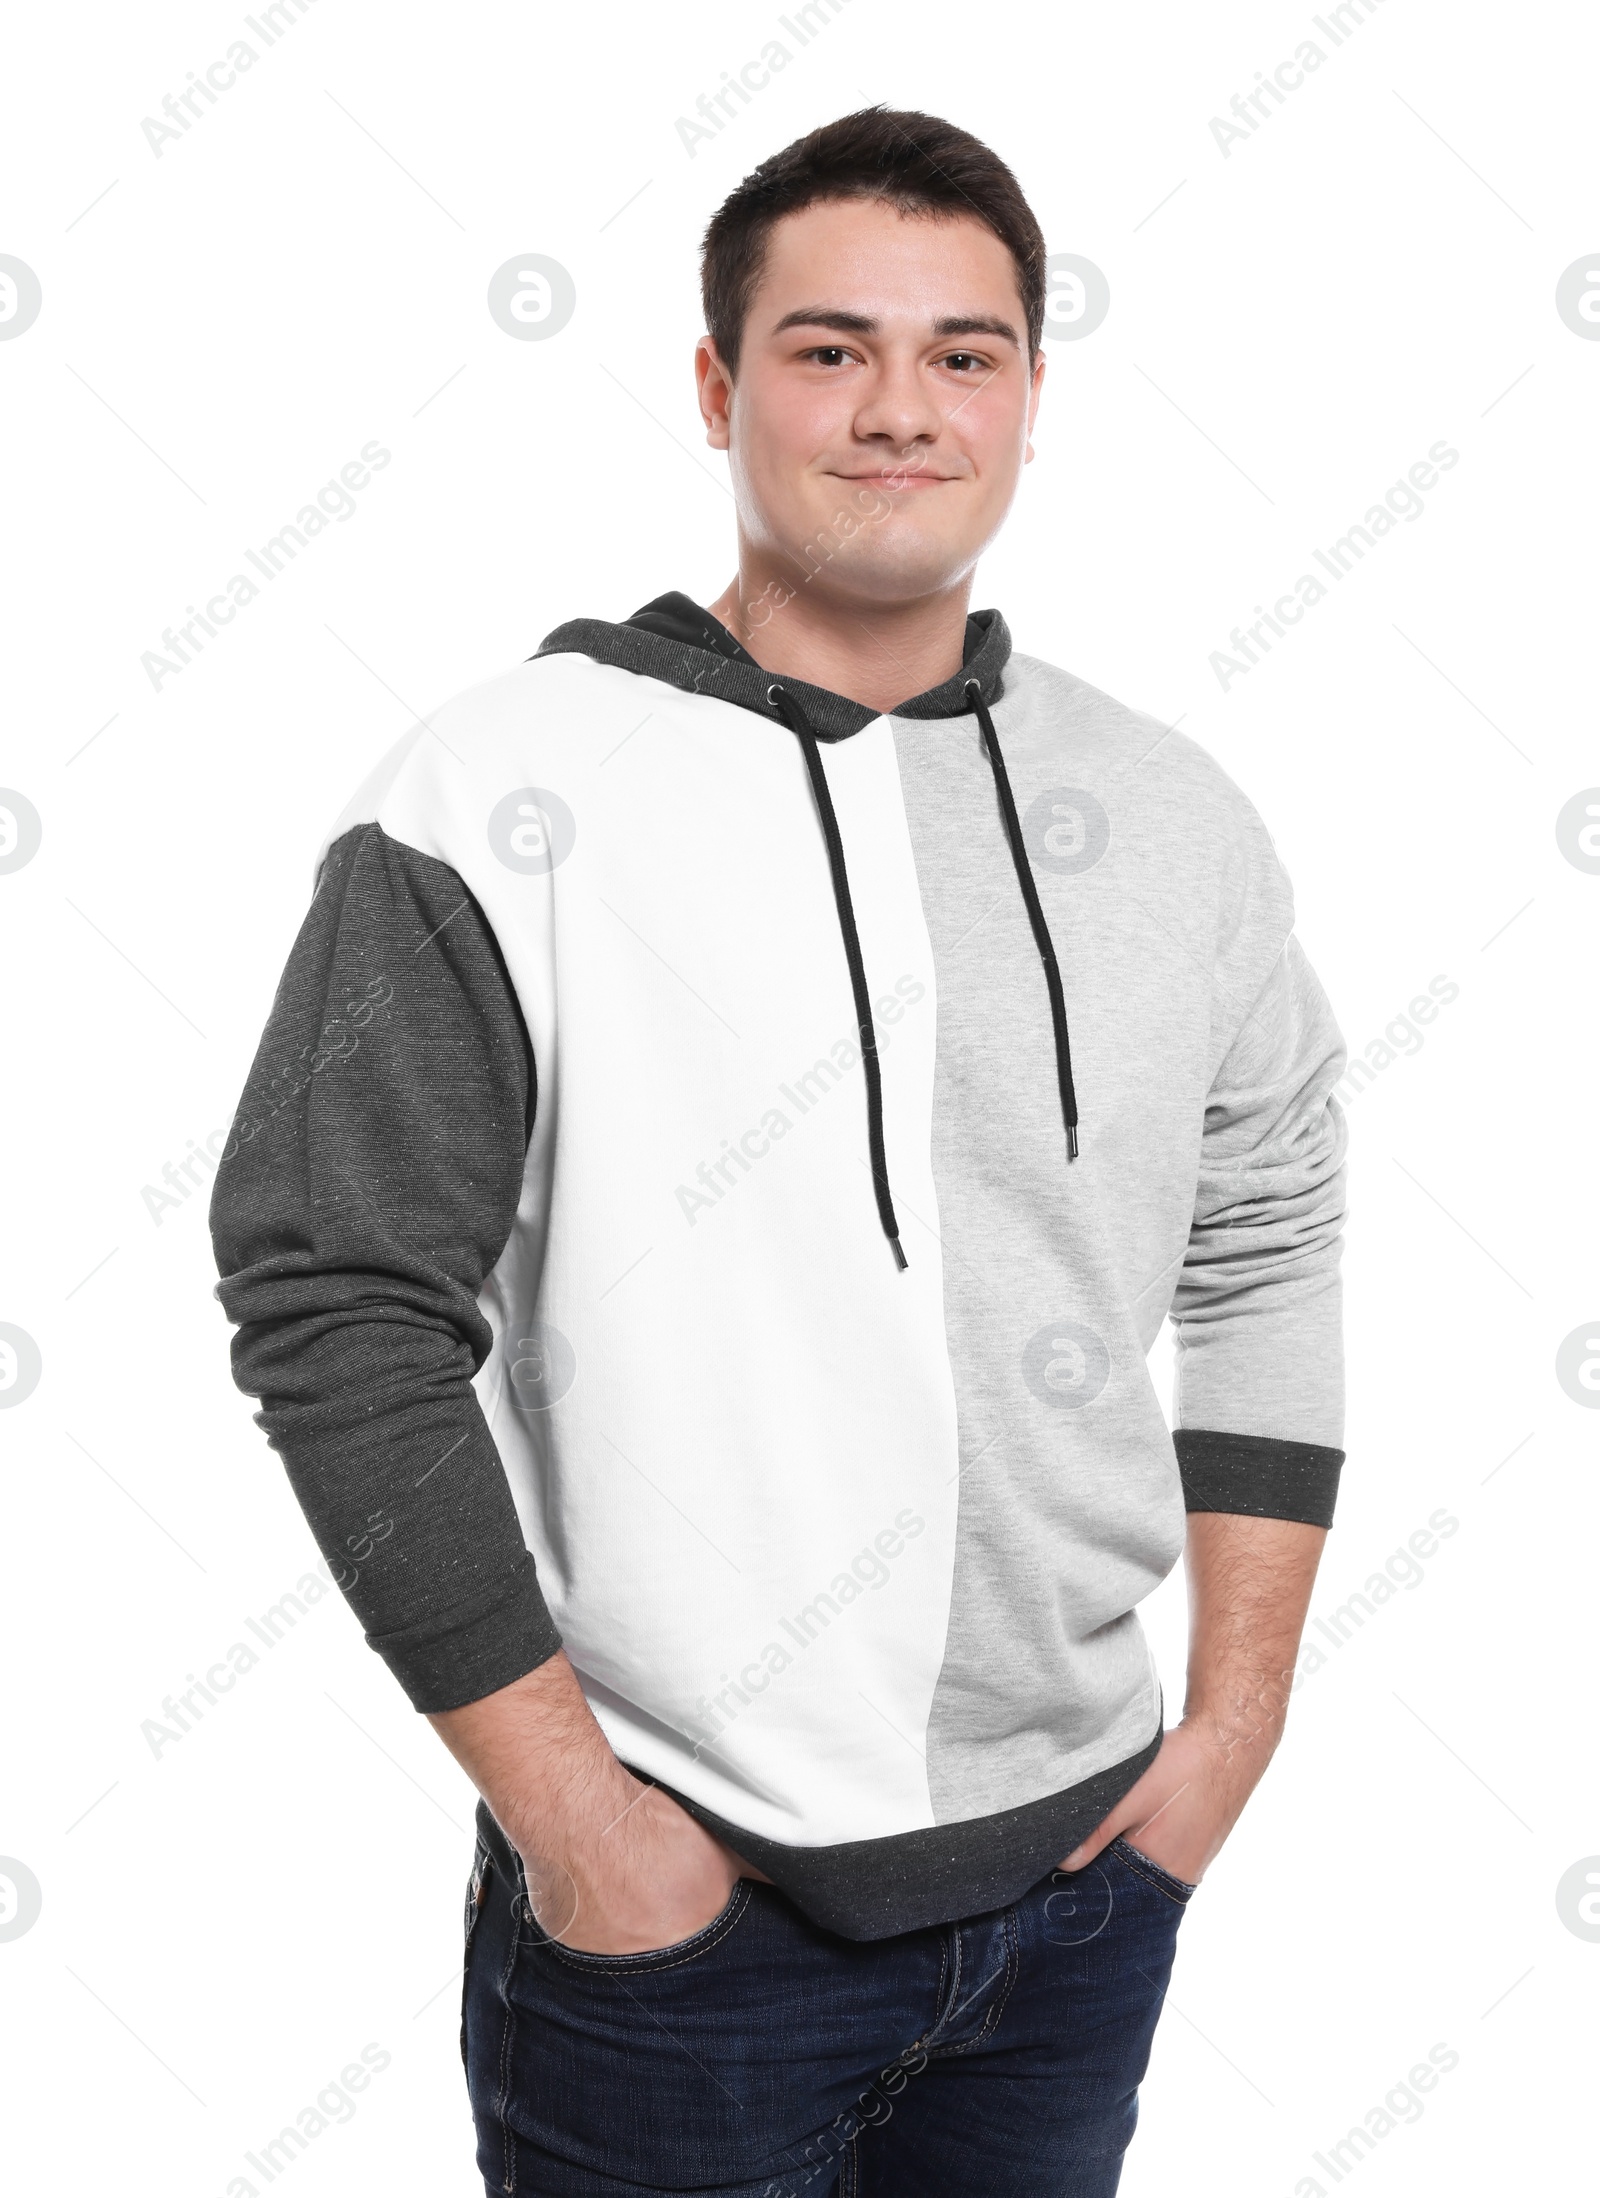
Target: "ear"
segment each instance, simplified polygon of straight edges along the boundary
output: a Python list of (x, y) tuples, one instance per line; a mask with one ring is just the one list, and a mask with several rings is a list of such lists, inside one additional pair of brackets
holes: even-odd
[(726, 450), (729, 446), (731, 433), (730, 411), (733, 393), (733, 379), (721, 358), (713, 338), (708, 333), (697, 341), (694, 360), (699, 405), (709, 447)]
[(1027, 428), (1028, 438), (1026, 442), (1024, 463), (1031, 462), (1035, 455), (1031, 438), (1039, 407), (1046, 364), (1046, 357), (1042, 349), (1037, 356), (1032, 373), (1027, 418)]

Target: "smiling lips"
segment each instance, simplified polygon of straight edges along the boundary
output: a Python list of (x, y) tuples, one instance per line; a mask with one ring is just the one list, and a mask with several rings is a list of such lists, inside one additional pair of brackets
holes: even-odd
[(937, 485), (960, 477), (956, 476), (943, 476), (927, 472), (896, 469), (890, 472), (876, 472), (858, 475), (844, 475), (838, 477), (860, 483), (868, 483), (882, 487), (892, 492), (909, 487)]

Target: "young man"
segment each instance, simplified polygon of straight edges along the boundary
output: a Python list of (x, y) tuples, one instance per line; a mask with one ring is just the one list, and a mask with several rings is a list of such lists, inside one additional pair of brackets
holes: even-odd
[[(211, 1207), (236, 1371), (370, 1640), (481, 1792), (461, 2036), (487, 2189), (590, 2197), (690, 2191), (729, 2198), (1114, 2192), (1184, 1907), (1271, 1755), (1343, 1454), (1338, 1261), (1344, 1198), (1340, 1034), (1292, 932), (1291, 887), (1249, 802), (1193, 743), (1013, 647), (998, 611), (967, 612), (975, 565), (1012, 504), (1041, 392), (1044, 241), (1009, 169), (968, 134), (927, 116), (870, 109), (813, 134), (756, 170), (709, 225), (697, 377), (708, 442), (730, 454), (739, 573), (710, 611), (671, 591), (620, 624), (580, 618), (399, 742), (331, 830)], [(1193, 1613), (1187, 1704), (1171, 1731), (1135, 1612), (1185, 1549)], [(1145, 1355), (1168, 1314), (1180, 1348), (1175, 1441), (1154, 1396)]]

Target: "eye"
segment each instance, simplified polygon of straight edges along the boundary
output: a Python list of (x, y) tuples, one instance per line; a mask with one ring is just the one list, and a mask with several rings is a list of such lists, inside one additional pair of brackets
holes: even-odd
[(814, 360), (823, 365), (833, 365), (841, 363), (848, 359), (849, 354), (842, 346), (831, 345), (811, 348), (802, 354), (803, 357)]
[(987, 363), (972, 352), (956, 352), (946, 356), (942, 363), (963, 372), (982, 371)]

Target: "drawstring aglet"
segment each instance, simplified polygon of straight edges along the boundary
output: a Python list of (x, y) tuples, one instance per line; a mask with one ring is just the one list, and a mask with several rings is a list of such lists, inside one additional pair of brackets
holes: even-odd
[(902, 1249), (899, 1237), (895, 1236), (890, 1240), (898, 1271), (906, 1271), (908, 1267), (908, 1261)]
[(1076, 1124), (1067, 1126), (1066, 1136), (1068, 1161), (1074, 1161), (1078, 1156), (1078, 1140)]

